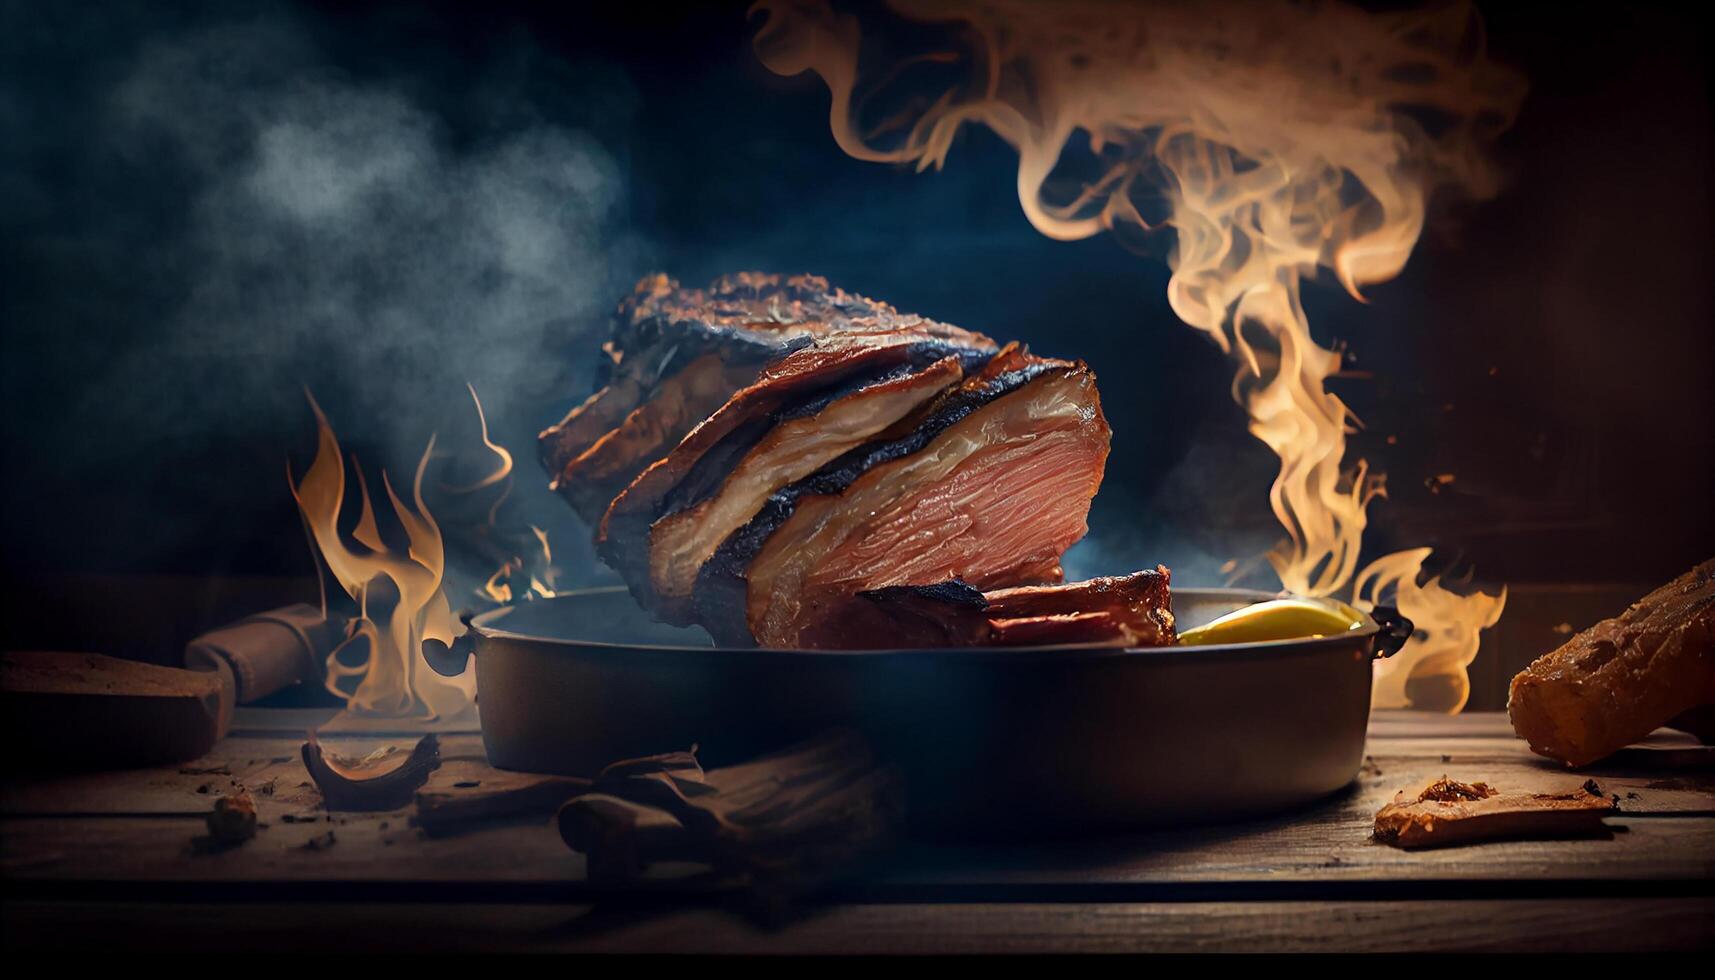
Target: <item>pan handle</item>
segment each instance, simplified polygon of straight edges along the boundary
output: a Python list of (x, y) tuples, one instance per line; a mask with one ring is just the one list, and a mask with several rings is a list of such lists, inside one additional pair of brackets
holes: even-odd
[(424, 659), (437, 674), (447, 677), (456, 677), (465, 672), (469, 660), (474, 652), (474, 642), (468, 633), (454, 639), (450, 645), (434, 638), (425, 639), (422, 646), (422, 654)]
[(1380, 628), (1374, 639), (1373, 658), (1384, 659), (1397, 653), (1413, 636), (1415, 629), (1414, 623), (1400, 613), (1395, 606), (1377, 605), (1368, 613)]
[(460, 617), (466, 627), (466, 632), (455, 638), (450, 645), (436, 638), (426, 638), (422, 645), (422, 657), (437, 674), (447, 677), (457, 677), (465, 672), (470, 658), (474, 655), (474, 635), (470, 628), (470, 613), (463, 613)]

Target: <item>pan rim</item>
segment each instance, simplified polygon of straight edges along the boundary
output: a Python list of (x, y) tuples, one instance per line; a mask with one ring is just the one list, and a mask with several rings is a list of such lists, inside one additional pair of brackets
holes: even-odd
[[(1045, 659), (1064, 660), (1073, 655), (1080, 660), (1139, 658), (1204, 662), (1227, 659), (1323, 653), (1351, 647), (1356, 640), (1368, 650), (1370, 640), (1382, 630), (1378, 623), (1366, 612), (1361, 626), (1340, 633), (1278, 640), (1189, 646), (1119, 647), (1092, 643), (1007, 647), (889, 648), (845, 650), (702, 646), (640, 642), (619, 642), (534, 634), (508, 630), (499, 625), (518, 605), (507, 605), (476, 615), (469, 620), (469, 630), (482, 640), (521, 643), (587, 652), (606, 651), (673, 656), (717, 656), (724, 659), (859, 660), (910, 658), (915, 659), (1005, 661), (1011, 662)], [(1256, 602), (1283, 597), (1288, 593), (1236, 588), (1175, 588), (1174, 595)], [(550, 598), (530, 599), (531, 604), (598, 599), (630, 593), (623, 584), (566, 591)]]

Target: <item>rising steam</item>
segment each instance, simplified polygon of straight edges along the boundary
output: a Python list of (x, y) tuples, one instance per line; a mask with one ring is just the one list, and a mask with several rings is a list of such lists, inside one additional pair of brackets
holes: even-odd
[[(1420, 579), (1427, 549), (1397, 553), (1357, 570), (1367, 504), (1383, 487), (1362, 461), (1343, 462), (1351, 412), (1325, 385), (1341, 357), (1313, 340), (1300, 296), (1301, 280), (1326, 268), (1352, 293), (1398, 274), (1422, 233), (1431, 193), (1446, 186), (1476, 197), (1491, 196), (1499, 184), (1485, 146), (1511, 123), (1525, 87), (1519, 75), (1488, 60), (1480, 21), (1466, 4), (1378, 15), (1335, 3), (1060, 3), (893, 0), (899, 15), (944, 31), (944, 48), (870, 60), (858, 21), (817, 0), (760, 0), (753, 9), (766, 15), (754, 45), (765, 65), (784, 76), (814, 70), (831, 89), (830, 125), (838, 145), (855, 158), (939, 169), (966, 122), (988, 126), (1018, 151), (1018, 201), (1036, 229), (1059, 240), (1172, 228), (1170, 305), (1238, 362), (1232, 394), (1250, 413), (1250, 430), (1281, 458), (1269, 501), (1287, 536), (1266, 558), (1287, 590), (1327, 596), (1362, 582), (1361, 603), (1392, 594), (1407, 613), (1419, 609), (1420, 634), (1378, 677), (1377, 705), (1406, 706), (1405, 680), (1416, 672), (1447, 677), (1426, 705), (1455, 711), (1465, 703), (1465, 667), (1477, 650), (1477, 631), (1499, 617), (1505, 596), (1462, 596)], [(913, 76), (952, 73), (926, 101)]]

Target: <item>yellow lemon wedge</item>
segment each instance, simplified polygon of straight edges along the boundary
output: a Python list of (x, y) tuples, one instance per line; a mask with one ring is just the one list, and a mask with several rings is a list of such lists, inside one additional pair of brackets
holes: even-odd
[(1360, 628), (1364, 623), (1364, 617), (1351, 607), (1335, 601), (1300, 598), (1288, 598), (1265, 601), (1242, 608), (1206, 624), (1180, 633), (1177, 642), (1182, 645), (1203, 645), (1258, 642), (1319, 637)]

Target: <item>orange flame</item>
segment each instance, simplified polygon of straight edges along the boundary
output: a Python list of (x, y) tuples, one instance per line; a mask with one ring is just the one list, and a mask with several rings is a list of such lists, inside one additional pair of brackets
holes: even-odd
[[(534, 526), (529, 526), (540, 557), (516, 554), (504, 560), (482, 586), (475, 590), (478, 596), (497, 603), (507, 603), (513, 600), (512, 577), (532, 567), (539, 569), (541, 574), (529, 574), (528, 594), (546, 598), (554, 596), (552, 558), (546, 532)], [(492, 440), (483, 407), (473, 385), (467, 383), (478, 418), (482, 443), (498, 460), (496, 469), (476, 482), (466, 485), (444, 487), (448, 492), (461, 495), (474, 493), (501, 484), (501, 491), (488, 509), (483, 533), (494, 538), (499, 525), (499, 511), (512, 492), (513, 457), (509, 451)]]
[[(1505, 606), (1506, 589), (1494, 597), (1480, 592), (1464, 595), (1445, 590), (1438, 575), (1418, 584), (1422, 566), (1432, 551), (1427, 547), (1393, 553), (1371, 563), (1358, 573), (1354, 586), (1355, 604), (1367, 612), (1392, 589), (1396, 607), (1418, 627), (1418, 634), (1401, 652), (1384, 662), (1388, 669), (1378, 670), (1371, 701), (1375, 707), (1396, 708), (1432, 705), (1452, 713), (1463, 708), (1470, 692), (1467, 670), (1479, 650), (1480, 631), (1496, 624)], [(1425, 689), (1414, 693), (1408, 690), (1408, 684)]]
[(474, 701), (475, 683), (473, 674), (448, 679), (432, 672), (420, 655), (425, 638), (450, 643), (455, 635), (452, 612), (441, 587), (446, 563), (441, 534), (422, 497), (423, 477), (435, 443), (432, 437), (415, 473), (412, 489), (414, 509), (399, 498), (384, 472), (383, 483), (392, 511), (409, 542), (405, 555), (393, 551), (382, 540), (367, 487), (354, 457), (351, 463), (359, 475), (360, 516), (350, 536), (360, 547), (349, 546), (339, 527), (345, 494), (345, 465), (340, 446), (321, 408), (310, 398), (319, 431), (317, 455), (301, 480), (294, 482), (291, 489), (329, 572), (359, 605), (359, 615), (351, 625), (347, 640), (328, 656), (326, 686), (356, 712), (388, 716), (449, 717), (466, 710)]
[[(1130, 6), (1096, 2), (892, 0), (899, 14), (947, 28), (960, 49), (912, 58), (862, 89), (859, 22), (817, 0), (759, 0), (752, 9), (767, 14), (754, 42), (763, 63), (782, 76), (815, 71), (831, 89), (830, 127), (839, 146), (857, 159), (940, 168), (967, 121), (990, 127), (1018, 152), (1017, 195), (1027, 219), (1052, 239), (1073, 240), (1120, 228), (1153, 231), (1137, 202), (1140, 196), (1161, 195), (1174, 233), (1168, 300), (1177, 314), (1238, 361), (1232, 394), (1250, 412), (1250, 430), (1281, 459), (1269, 502), (1287, 537), (1266, 557), (1286, 590), (1328, 596), (1354, 583), (1369, 502), (1382, 488), (1363, 462), (1343, 465), (1351, 412), (1326, 386), (1341, 357), (1313, 340), (1300, 295), (1301, 280), (1325, 267), (1360, 301), (1360, 287), (1392, 278), (1402, 269), (1423, 230), (1429, 194), (1444, 183), (1486, 197), (1499, 185), (1483, 144), (1510, 125), (1525, 88), (1519, 76), (1487, 59), (1480, 21), (1467, 5), (1451, 4), (1426, 12), (1374, 14), (1336, 3), (1185, 2)], [(1457, 711), (1476, 632), (1498, 618), (1505, 596), (1460, 596), (1418, 579), (1426, 550), (1389, 555), (1364, 570), (1369, 602), (1391, 589), (1404, 609), (1419, 608), (1426, 636), (1378, 669), (1377, 703), (1400, 702), (1408, 675), (1433, 671), (1459, 676), (1433, 706)], [(920, 61), (966, 66), (965, 79), (933, 100), (866, 132), (859, 123), (864, 101)], [(1054, 193), (1067, 148), (1083, 139), (1102, 172), (1070, 197)]]

